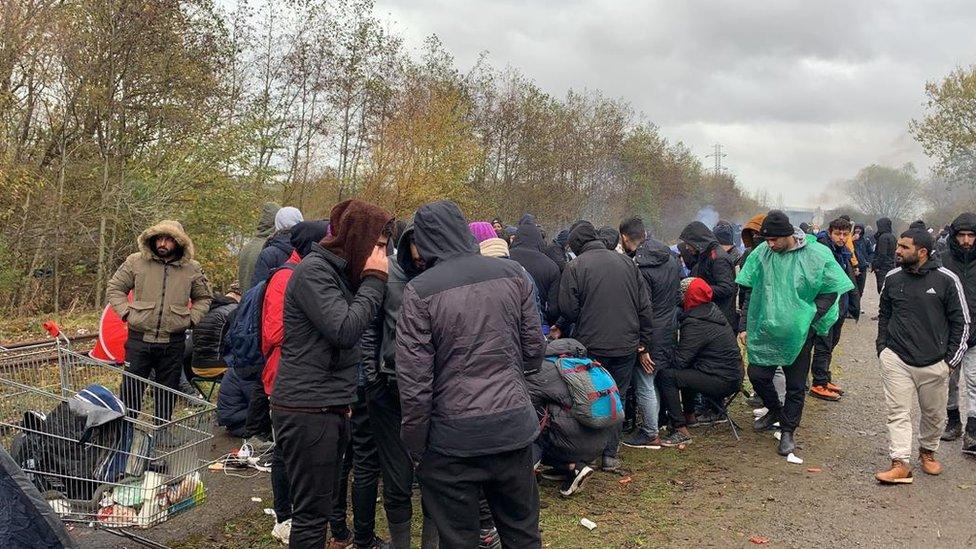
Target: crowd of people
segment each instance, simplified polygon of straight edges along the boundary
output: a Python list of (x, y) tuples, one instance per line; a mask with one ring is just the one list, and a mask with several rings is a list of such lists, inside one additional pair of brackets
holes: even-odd
[[(182, 377), (222, 377), (218, 400), (219, 422), (257, 451), (270, 451), (276, 523), (271, 534), (294, 548), (410, 548), (413, 492), (420, 490), (424, 548), (541, 547), (538, 482), (557, 481), (561, 496), (572, 497), (596, 471), (617, 472), (623, 467), (620, 446), (642, 449), (685, 448), (694, 441), (694, 427), (728, 421), (729, 402), (743, 393), (755, 410), (755, 430), (778, 432), (777, 453), (785, 457), (794, 452), (806, 396), (837, 402), (844, 395), (830, 371), (845, 320), (861, 318), (861, 298), (869, 271), (875, 272), (880, 301), (876, 344), (888, 417), (891, 466), (875, 475), (880, 483), (912, 482), (912, 399), (920, 403), (918, 462), (923, 472), (937, 476), (939, 441), (964, 437), (963, 452), (976, 453), (976, 353), (969, 320), (976, 307), (976, 213), (962, 213), (936, 237), (920, 220), (896, 238), (889, 219), (879, 219), (875, 233), (843, 216), (822, 229), (794, 225), (782, 210), (756, 215), (739, 228), (723, 220), (712, 228), (699, 221), (689, 223), (672, 247), (652, 237), (640, 217), (625, 218), (616, 229), (580, 220), (547, 239), (540, 223), (529, 213), (511, 227), (498, 220), (469, 222), (455, 203), (443, 200), (421, 206), (409, 220), (398, 220), (377, 205), (351, 199), (335, 206), (327, 220), (306, 221), (296, 208), (265, 204), (257, 231), (240, 252), (238, 281), (218, 298), (195, 259), (192, 241), (177, 221), (165, 221), (141, 233), (137, 252), (127, 258), (108, 284), (108, 302), (128, 325), (127, 369), (176, 389)], [(380, 479), (390, 541), (378, 537), (375, 520)], [(139, 409), (144, 386), (122, 387), (122, 399), (130, 409)], [(969, 411), (964, 433), (958, 405), (960, 388), (968, 391)], [(169, 418), (173, 402), (155, 398), (156, 418)], [(352, 500), (352, 530), (348, 527), (346, 501)]]

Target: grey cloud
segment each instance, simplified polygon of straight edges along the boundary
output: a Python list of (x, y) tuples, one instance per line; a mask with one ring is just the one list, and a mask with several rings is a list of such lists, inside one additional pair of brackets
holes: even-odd
[(765, 1), (569, 1), (379, 0), (376, 11), (387, 14), (410, 44), (418, 45), (425, 35), (437, 34), (463, 67), (472, 63), (483, 50), (495, 66), (515, 66), (552, 94), (562, 97), (568, 88), (591, 88), (629, 101), (670, 138), (684, 141), (696, 154), (707, 155), (713, 142), (725, 144), (728, 164), (747, 188), (783, 192), (806, 204), (833, 187), (829, 183), (849, 177), (870, 162), (926, 162), (917, 145), (906, 135), (907, 121), (922, 114), (924, 81), (937, 79), (957, 65), (972, 63), (976, 49), (976, 3), (964, 1)]

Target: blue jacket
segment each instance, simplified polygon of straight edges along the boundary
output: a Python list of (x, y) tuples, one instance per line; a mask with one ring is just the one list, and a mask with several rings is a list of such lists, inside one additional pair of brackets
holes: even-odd
[(217, 405), (217, 424), (223, 426), (234, 436), (243, 437), (247, 414), (253, 388), (257, 381), (245, 381), (238, 377), (233, 368), (228, 368), (224, 375), (219, 390)]

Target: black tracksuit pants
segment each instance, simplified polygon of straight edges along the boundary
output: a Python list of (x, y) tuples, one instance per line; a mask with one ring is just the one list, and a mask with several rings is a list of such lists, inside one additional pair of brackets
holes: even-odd
[(338, 490), (339, 469), (349, 436), (349, 421), (345, 414), (330, 412), (307, 412), (275, 408), (272, 415), (277, 442), (281, 445), (291, 488), (293, 508), (289, 547), (322, 549), (327, 541), (327, 525), (333, 509), (334, 498)]
[[(182, 370), (182, 361), (185, 343), (183, 334), (171, 334), (169, 343), (148, 343), (143, 340), (143, 334), (131, 332), (125, 346), (127, 366), (126, 371), (142, 378), (148, 378), (155, 372), (155, 382), (178, 391)], [(136, 416), (141, 409), (146, 386), (145, 382), (125, 375), (120, 390), (120, 398), (131, 416)], [(166, 422), (170, 420), (174, 403), (174, 394), (154, 387), (154, 415), (157, 423)]]
[(436, 523), (440, 536), (440, 549), (470, 549), (479, 545), (479, 501), (482, 491), (491, 511), (503, 547), (526, 549), (541, 548), (541, 538), (539, 530), (539, 493), (533, 470), (532, 445), (521, 449), (499, 454), (468, 457), (447, 456), (428, 449), (417, 468), (424, 507)]
[(412, 504), (411, 499), (414, 477), (414, 467), (406, 447), (400, 437), (400, 426), (402, 418), (398, 392), (394, 381), (383, 379), (368, 389), (366, 401), (372, 426), (375, 444), (383, 477), (383, 501), (389, 522), (395, 524), (408, 523), (412, 517)]
[(839, 342), (843, 325), (845, 319), (841, 317), (837, 321), (830, 329), (827, 334), (823, 335), (815, 334), (813, 337), (813, 355), (811, 367), (813, 382), (813, 386), (823, 386), (832, 381), (830, 369), (832, 362), (832, 354), (834, 349)]
[[(633, 353), (622, 357), (602, 357), (592, 356), (593, 360), (600, 363), (611, 375), (617, 386), (620, 398), (625, 398), (631, 383), (636, 365), (637, 355)], [(619, 424), (610, 428), (608, 441), (603, 453), (605, 457), (613, 457), (617, 456), (623, 425)]]
[(263, 382), (259, 379), (254, 385), (249, 403), (248, 408), (244, 431), (244, 438), (249, 438), (256, 435), (261, 435), (267, 437), (271, 435), (271, 420), (269, 412), (270, 405), (268, 396), (265, 392)]
[(660, 370), (656, 379), (663, 404), (675, 428), (686, 427), (684, 413), (694, 413), (696, 396), (700, 394), (705, 395), (714, 400), (721, 400), (739, 390), (741, 382), (727, 380), (690, 368), (675, 368), (671, 367)]
[(889, 270), (887, 269), (876, 269), (874, 272), (876, 279), (877, 291), (880, 296), (884, 281), (886, 276)]
[(798, 356), (791, 365), (786, 365), (782, 368), (786, 378), (786, 395), (784, 404), (780, 405), (773, 383), (773, 378), (776, 371), (776, 366), (761, 366), (750, 364), (747, 372), (754, 389), (762, 399), (765, 407), (772, 412), (779, 414), (781, 430), (790, 432), (794, 432), (800, 421), (805, 399), (807, 378), (811, 363), (811, 352), (813, 337), (808, 337)]

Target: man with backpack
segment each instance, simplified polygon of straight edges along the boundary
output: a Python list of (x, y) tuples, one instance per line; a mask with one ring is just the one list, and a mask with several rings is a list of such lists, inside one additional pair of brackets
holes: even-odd
[(417, 465), (424, 506), (437, 524), (442, 549), (478, 547), (480, 530), (479, 499), (484, 492), (504, 547), (540, 548), (538, 487), (534, 477), (531, 445), (540, 430), (522, 372), (537, 371), (544, 355), (544, 343), (533, 288), (518, 263), (483, 257), (457, 204), (441, 200), (421, 207), (414, 218), (414, 243), (425, 270), (405, 285), (396, 330), (396, 373), (403, 418), (401, 436)]
[(292, 494), (292, 523), (289, 546), (320, 549), (326, 544), (326, 527), (332, 512), (342, 458), (348, 442), (350, 407), (357, 399), (357, 367), (361, 360), (360, 339), (381, 305), (387, 280), (387, 241), (392, 231), (392, 216), (377, 206), (357, 200), (349, 200), (334, 206), (330, 218), (331, 235), (311, 246), (311, 250), (295, 268), (286, 290), (283, 311), (284, 338), (281, 347), (281, 357), (271, 395), (271, 409), (277, 444), (281, 445)]
[[(559, 308), (565, 324), (576, 324), (573, 337), (585, 346), (592, 357), (611, 373), (621, 395), (626, 395), (638, 360), (647, 374), (654, 372), (654, 365), (648, 350), (652, 344), (653, 311), (645, 284), (634, 262), (627, 256), (608, 249), (591, 223), (584, 221), (576, 224), (569, 237), (569, 245), (577, 257), (567, 265), (560, 283)], [(602, 469), (609, 472), (619, 469), (620, 461), (617, 457), (621, 429), (620, 425), (612, 428), (602, 459)]]
[[(139, 234), (137, 242), (139, 251), (128, 256), (107, 284), (107, 299), (113, 309), (128, 326), (128, 339), (125, 346), (128, 372), (143, 379), (154, 373), (157, 382), (175, 390), (179, 385), (187, 331), (202, 320), (212, 302), (212, 289), (199, 263), (195, 260), (193, 243), (178, 221), (163, 221)], [(121, 398), (132, 415), (140, 411), (145, 384), (127, 376), (121, 387)], [(173, 399), (157, 391), (154, 400), (154, 413), (157, 421), (168, 421), (172, 415)], [(134, 296), (132, 301), (127, 300), (130, 290)]]
[[(283, 313), (285, 292), (294, 268), (311, 249), (311, 245), (325, 237), (328, 229), (328, 223), (323, 221), (302, 221), (292, 228), (290, 238), (293, 253), (282, 266), (272, 272), (265, 285), (264, 292), (254, 309), (254, 313), (260, 313), (260, 348), (264, 363), (257, 386), (260, 395), (254, 398), (261, 398), (266, 402), (272, 391), (281, 356), (281, 345), (284, 338)], [(272, 536), (287, 545), (290, 536), (292, 509), (291, 493), (281, 445), (274, 445), (272, 452), (272, 470), (271, 475), (276, 523), (272, 531)], [(269, 420), (268, 409), (266, 405), (261, 408)], [(254, 414), (262, 412), (253, 410)]]

